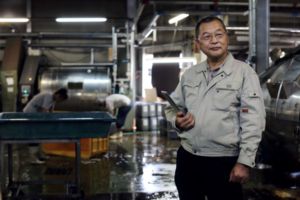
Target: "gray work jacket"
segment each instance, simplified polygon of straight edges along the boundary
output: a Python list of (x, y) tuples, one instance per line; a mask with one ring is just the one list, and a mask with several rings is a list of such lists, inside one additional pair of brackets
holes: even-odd
[[(208, 82), (208, 65), (206, 61), (190, 68), (185, 71), (176, 89), (171, 95), (176, 104), (187, 108), (190, 113), (195, 117), (195, 125), (191, 130), (180, 132), (181, 144), (185, 150), (195, 155), (215, 157), (220, 156), (238, 156), (238, 162), (251, 167), (255, 166), (255, 158), (262, 132), (265, 127), (265, 111), (261, 89), (257, 74), (250, 66), (243, 62), (237, 60), (229, 53), (224, 64), (213, 79)], [(165, 110), (166, 116), (175, 128), (175, 124), (176, 112), (168, 105)]]

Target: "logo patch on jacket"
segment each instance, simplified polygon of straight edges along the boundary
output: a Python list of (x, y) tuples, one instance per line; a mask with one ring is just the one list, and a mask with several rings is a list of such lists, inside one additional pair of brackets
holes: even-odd
[(249, 112), (248, 108), (243, 108), (241, 109), (242, 113), (248, 113)]

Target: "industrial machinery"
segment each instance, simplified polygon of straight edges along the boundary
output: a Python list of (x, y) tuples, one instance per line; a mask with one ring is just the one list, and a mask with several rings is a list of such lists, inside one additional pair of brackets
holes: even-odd
[[(69, 97), (68, 100), (56, 105), (55, 109), (62, 111), (93, 111), (101, 109), (98, 103), (99, 99), (103, 99), (107, 94), (112, 92), (112, 74), (110, 66), (99, 66), (95, 65), (91, 66), (87, 65), (73, 66), (66, 66), (46, 67), (40, 66), (40, 56), (27, 56), (20, 76), (20, 80), (18, 84), (18, 96), (18, 101), (22, 106), (16, 111), (20, 111), (27, 103), (31, 98), (39, 92), (54, 92), (60, 88), (67, 88)], [(7, 82), (2, 83), (3, 85), (10, 80), (8, 76), (3, 77)], [(11, 79), (11, 83), (18, 82)]]
[(99, 110), (98, 100), (105, 97), (109, 93), (111, 93), (112, 87), (112, 81), (110, 67), (104, 66), (74, 66), (44, 67), (40, 67), (39, 64), (40, 56), (28, 56), (26, 60), (21, 74), (19, 86), (20, 90), (19, 95), (20, 101), (23, 106), (36, 94), (39, 92), (54, 92), (60, 88), (67, 88), (69, 97), (67, 101), (61, 103), (56, 105), (55, 109), (65, 111), (88, 111)]
[(281, 170), (293, 172), (300, 171), (300, 48), (296, 48), (292, 53), (277, 61), (276, 63), (263, 73), (260, 76), (263, 92), (267, 116), (266, 119), (266, 128), (261, 145), (261, 149), (259, 158), (259, 162), (263, 162), (269, 164), (274, 168)]
[(55, 67), (47, 68), (41, 71), (39, 77), (39, 89), (42, 91), (54, 92), (56, 90), (63, 87), (68, 89), (69, 100), (68, 100), (57, 105), (55, 109), (59, 110), (72, 111), (84, 111), (99, 110), (98, 100), (105, 97), (112, 89), (112, 82), (110, 76), (110, 68), (106, 67), (76, 67), (68, 66), (66, 67)]

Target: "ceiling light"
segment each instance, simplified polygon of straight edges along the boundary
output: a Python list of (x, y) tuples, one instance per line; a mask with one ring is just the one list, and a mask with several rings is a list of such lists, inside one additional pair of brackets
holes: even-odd
[(27, 18), (0, 18), (0, 23), (25, 23), (29, 21), (29, 19)]
[(87, 18), (56, 18), (56, 22), (68, 22), (72, 23), (81, 22), (104, 22), (108, 19), (107, 18), (99, 17), (89, 18), (85, 17)]
[(176, 23), (181, 20), (189, 16), (189, 14), (181, 13), (183, 14), (180, 14), (172, 18), (168, 21), (169, 24), (173, 24)]

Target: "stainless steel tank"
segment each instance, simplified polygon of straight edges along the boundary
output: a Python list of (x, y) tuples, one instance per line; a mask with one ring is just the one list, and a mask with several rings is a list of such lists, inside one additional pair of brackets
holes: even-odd
[(110, 75), (109, 68), (105, 67), (71, 67), (53, 67), (42, 70), (40, 74), (39, 85), (41, 92), (45, 91), (52, 92), (56, 91), (59, 88), (63, 87), (68, 89), (69, 100), (68, 100), (56, 105), (55, 109), (65, 111), (84, 111), (99, 110), (98, 99), (103, 98), (106, 94), (111, 92), (111, 80)]
[(260, 76), (262, 86), (266, 109), (267, 116), (266, 121), (266, 131), (263, 137), (263, 140), (261, 144), (262, 150), (262, 159), (274, 166), (286, 170), (300, 170), (300, 51), (295, 49), (295, 52), (280, 60)]

